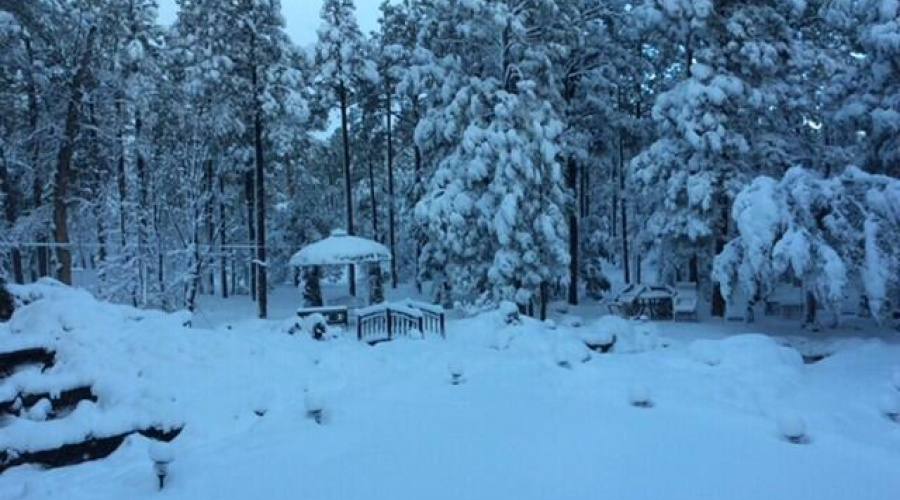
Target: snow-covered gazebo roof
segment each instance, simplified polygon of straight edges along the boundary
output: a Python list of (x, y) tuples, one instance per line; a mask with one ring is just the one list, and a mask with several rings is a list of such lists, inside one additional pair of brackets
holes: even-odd
[(302, 249), (291, 258), (290, 263), (291, 267), (301, 267), (343, 265), (391, 261), (391, 252), (387, 247), (377, 242), (363, 238), (349, 235), (343, 230), (334, 230), (330, 237), (321, 240)]

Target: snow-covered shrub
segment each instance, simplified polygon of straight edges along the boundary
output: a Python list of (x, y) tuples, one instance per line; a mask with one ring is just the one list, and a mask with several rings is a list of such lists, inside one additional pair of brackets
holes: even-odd
[(591, 360), (591, 352), (583, 343), (570, 339), (558, 339), (553, 346), (553, 355), (555, 364), (560, 367), (570, 369), (579, 364), (585, 363)]
[[(294, 335), (300, 332), (303, 328), (303, 319), (298, 317), (289, 317), (281, 323), (279, 331), (286, 334), (290, 335)], [(231, 329), (230, 324), (226, 329)]]
[(595, 351), (603, 353), (608, 353), (615, 345), (617, 338), (616, 334), (609, 330), (593, 330), (589, 331), (584, 331), (581, 336), (581, 338), (587, 347)]
[(308, 388), (304, 396), (304, 404), (307, 418), (314, 420), (318, 424), (323, 424), (325, 420), (325, 416), (326, 406), (324, 398), (320, 392)]
[(781, 437), (789, 442), (796, 444), (806, 444), (810, 442), (810, 438), (808, 434), (805, 420), (801, 416), (791, 413), (779, 415), (777, 421), (778, 431)]
[(640, 384), (636, 384), (631, 387), (628, 394), (629, 402), (632, 406), (639, 408), (652, 408), (654, 404), (650, 390), (646, 385)]
[(546, 319), (543, 323), (544, 323), (545, 328), (552, 331), (557, 330), (558, 327), (556, 322), (554, 320), (550, 319)]
[(900, 396), (896, 393), (888, 393), (883, 395), (880, 401), (879, 406), (881, 413), (890, 419), (900, 423)]
[(565, 315), (561, 320), (561, 324), (566, 327), (571, 328), (580, 328), (584, 326), (584, 321), (581, 317), (572, 315)]
[(504, 301), (499, 304), (498, 310), (507, 325), (516, 325), (521, 324), (520, 312), (518, 305), (510, 301)]
[(325, 317), (321, 314), (316, 313), (305, 317), (302, 322), (302, 330), (310, 335), (313, 340), (327, 340), (328, 326)]
[(892, 384), (894, 388), (898, 391), (900, 391), (900, 369), (894, 371), (892, 375)]
[(757, 178), (735, 198), (732, 214), (739, 236), (727, 245), (715, 261), (713, 278), (721, 284), (725, 297), (735, 297), (739, 287), (746, 296), (766, 298), (779, 284), (796, 279), (801, 281), (806, 292), (838, 318), (851, 277), (859, 277), (873, 317), (884, 318), (887, 297), (900, 286), (900, 181), (890, 177), (869, 174), (852, 167), (839, 176), (824, 179), (812, 171), (797, 167), (789, 170), (781, 181), (765, 176)]
[(721, 340), (699, 340), (692, 343), (689, 347), (689, 351), (692, 357), (703, 363), (717, 362), (724, 368), (743, 370), (754, 370), (797, 369), (803, 365), (803, 358), (796, 349), (782, 345), (770, 337), (756, 334), (730, 336)]
[(723, 356), (720, 342), (709, 340), (699, 340), (691, 343), (688, 349), (691, 356), (699, 362), (711, 366), (717, 366), (722, 363)]

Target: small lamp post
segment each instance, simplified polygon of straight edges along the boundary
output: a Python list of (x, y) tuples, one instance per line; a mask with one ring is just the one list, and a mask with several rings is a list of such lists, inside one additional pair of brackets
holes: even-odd
[(149, 449), (149, 454), (152, 461), (154, 471), (158, 479), (159, 488), (161, 491), (164, 487), (166, 478), (169, 472), (169, 466), (174, 460), (174, 454), (170, 444), (162, 442), (153, 442)]
[(450, 376), (450, 383), (455, 386), (460, 385), (465, 382), (464, 369), (462, 365), (459, 361), (451, 361), (448, 365), (448, 369)]
[(633, 407), (646, 409), (648, 408), (652, 408), (654, 405), (649, 389), (643, 385), (636, 385), (631, 388), (629, 392), (629, 399), (630, 403)]

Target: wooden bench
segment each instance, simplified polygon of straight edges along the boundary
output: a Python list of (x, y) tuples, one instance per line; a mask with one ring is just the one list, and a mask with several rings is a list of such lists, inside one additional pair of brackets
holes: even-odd
[(318, 314), (322, 315), (329, 326), (338, 325), (345, 327), (349, 327), (349, 309), (345, 306), (326, 306), (322, 307), (302, 308), (297, 310), (297, 316), (301, 318), (306, 318)]

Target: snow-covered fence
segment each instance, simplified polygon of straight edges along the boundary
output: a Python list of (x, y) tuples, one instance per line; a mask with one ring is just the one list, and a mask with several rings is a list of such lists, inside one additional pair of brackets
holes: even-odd
[(357, 336), (359, 340), (372, 343), (389, 340), (400, 337), (408, 337), (415, 334), (436, 334), (445, 337), (445, 316), (442, 308), (428, 304), (407, 301), (402, 303), (382, 304), (370, 307), (357, 311)]

